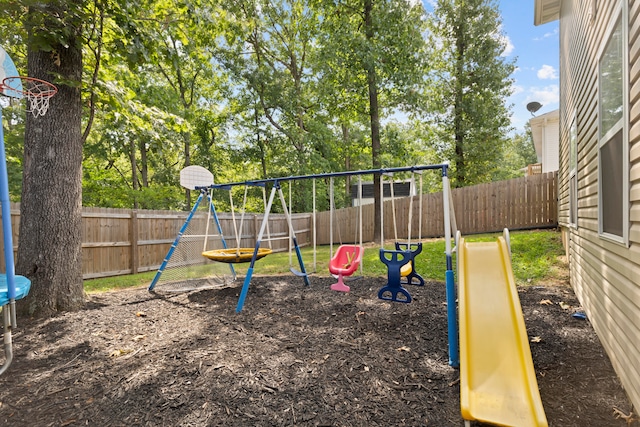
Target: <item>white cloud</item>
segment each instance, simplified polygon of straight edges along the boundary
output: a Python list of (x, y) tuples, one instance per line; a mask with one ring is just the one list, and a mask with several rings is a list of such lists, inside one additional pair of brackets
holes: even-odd
[(509, 36), (505, 32), (501, 24), (496, 33), (494, 33), (494, 38), (498, 41), (505, 46), (505, 49), (501, 55), (502, 57), (506, 57), (512, 54), (515, 48)]
[(529, 93), (526, 100), (523, 105), (527, 103), (532, 101), (536, 101), (540, 103), (544, 106), (548, 106), (559, 103), (559, 85), (550, 85), (542, 88), (534, 87), (530, 88)]
[(537, 77), (540, 79), (558, 79), (558, 76), (554, 66), (544, 64), (542, 68), (537, 71)]
[(506, 34), (503, 36), (503, 40), (505, 44), (505, 49), (503, 53), (502, 54), (503, 57), (509, 56), (514, 51), (515, 47), (511, 41), (511, 39)]
[(543, 36), (534, 38), (533, 40), (536, 41), (544, 40), (544, 39), (556, 36), (558, 35), (559, 31), (558, 27), (554, 27), (553, 31), (545, 33)]
[(518, 85), (513, 85), (512, 88), (513, 89), (511, 95), (512, 96), (514, 96), (518, 94), (523, 93), (525, 89), (522, 86)]

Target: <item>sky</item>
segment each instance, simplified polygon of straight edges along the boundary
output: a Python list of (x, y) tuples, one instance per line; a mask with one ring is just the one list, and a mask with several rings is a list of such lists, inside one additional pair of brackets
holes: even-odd
[(507, 39), (508, 48), (506, 54), (507, 58), (516, 58), (517, 71), (513, 74), (515, 91), (508, 101), (512, 105), (512, 124), (518, 132), (523, 132), (525, 124), (534, 116), (525, 108), (529, 102), (536, 101), (543, 105), (535, 114), (535, 116), (559, 109), (559, 44), (559, 21), (553, 22), (539, 26), (534, 26), (534, 0), (499, 0), (499, 6), (503, 21), (503, 32)]
[[(504, 55), (510, 59), (515, 59), (516, 70), (512, 76), (514, 80), (514, 94), (506, 101), (513, 106), (511, 121), (515, 132), (520, 133), (524, 132), (526, 123), (534, 116), (525, 108), (527, 104), (534, 101), (543, 105), (535, 114), (536, 116), (555, 110), (559, 108), (559, 72), (558, 68), (559, 60), (559, 22), (557, 21), (539, 26), (534, 26), (534, 0), (498, 0), (498, 4), (502, 17), (502, 31), (506, 39), (507, 49)], [(412, 1), (422, 1), (427, 11), (432, 11), (436, 0), (408, 0)]]

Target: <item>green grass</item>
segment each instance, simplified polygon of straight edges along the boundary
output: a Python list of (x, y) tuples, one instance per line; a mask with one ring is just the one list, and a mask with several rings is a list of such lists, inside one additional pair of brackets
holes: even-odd
[[(530, 231), (510, 232), (510, 237), (512, 257), (512, 266), (517, 284), (521, 285), (528, 284), (535, 284), (539, 282), (561, 280), (567, 276), (567, 267), (562, 259), (564, 252), (560, 233), (554, 230)], [(467, 241), (492, 241), (503, 233), (466, 236)]]
[(136, 274), (116, 276), (84, 280), (84, 290), (88, 293), (97, 293), (112, 290), (137, 287), (148, 286), (151, 282), (156, 272), (154, 271)]
[[(560, 233), (554, 230), (510, 232), (512, 252), (512, 264), (516, 280), (519, 285), (534, 284), (555, 281), (566, 277), (566, 267), (561, 259), (564, 254)], [(423, 241), (423, 251), (416, 259), (416, 270), (425, 280), (444, 281), (446, 266), (444, 239), (431, 239)], [(86, 280), (84, 284), (86, 292), (90, 293), (131, 287), (148, 286), (156, 272), (146, 272), (141, 274)], [(253, 274), (291, 274), (289, 270), (290, 266), (288, 253), (276, 253), (263, 258), (256, 263)], [(366, 247), (363, 258), (364, 276), (387, 276), (386, 267), (379, 259), (379, 246)], [(330, 258), (328, 246), (318, 247), (316, 254), (317, 275), (329, 275), (327, 266)], [(313, 272), (313, 248), (303, 248), (301, 252), (307, 272)], [(468, 241), (493, 241), (502, 233), (465, 236)], [(237, 274), (244, 275), (248, 267), (248, 263), (234, 265)], [(294, 268), (298, 269), (297, 260), (294, 253), (292, 260)], [(388, 249), (393, 247), (389, 244)]]

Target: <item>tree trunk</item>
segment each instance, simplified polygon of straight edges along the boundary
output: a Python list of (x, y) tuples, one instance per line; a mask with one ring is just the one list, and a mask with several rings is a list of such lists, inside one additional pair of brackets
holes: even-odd
[(131, 176), (134, 201), (133, 202), (133, 209), (137, 210), (139, 207), (138, 201), (140, 188), (138, 174), (138, 169), (136, 153), (137, 148), (135, 142), (132, 138), (129, 143), (129, 157), (131, 169)]
[(80, 309), (84, 304), (82, 273), (82, 144), (81, 122), (82, 110), (80, 87), (82, 70), (82, 51), (80, 39), (73, 35), (67, 35), (66, 44), (52, 43), (53, 52), (38, 50), (30, 45), (28, 53), (28, 75), (52, 82), (57, 74), (60, 80), (74, 83), (73, 85), (59, 84), (57, 94), (51, 98), (48, 112), (44, 116), (34, 117), (27, 112), (24, 149), (24, 169), (19, 233), (20, 237), (16, 271), (32, 280), (31, 292), (18, 305), (19, 314), (42, 317), (52, 315), (59, 311), (70, 311)]
[[(342, 132), (342, 137), (343, 145), (345, 148), (345, 162), (344, 166), (346, 171), (351, 171), (350, 150), (349, 129), (347, 125), (343, 123), (341, 126)], [(345, 188), (346, 200), (350, 200), (349, 199), (351, 192), (351, 176), (347, 175), (345, 178)]]
[(465, 186), (466, 176), (466, 172), (464, 138), (465, 138), (463, 126), (464, 117), (463, 92), (463, 80), (466, 46), (465, 41), (464, 26), (460, 23), (455, 27), (456, 43), (456, 72), (455, 87), (454, 118), (453, 116), (454, 126), (455, 154), (454, 160), (455, 168), (453, 186), (457, 188)]
[[(190, 150), (190, 140), (192, 134), (188, 133), (183, 134), (184, 138), (184, 159), (185, 157), (184, 167), (187, 167), (191, 165)], [(191, 201), (191, 191), (187, 188), (185, 188), (185, 200), (187, 209), (191, 209), (192, 206)]]
[[(368, 86), (371, 134), (372, 154), (372, 166), (375, 170), (381, 168), (380, 151), (380, 125), (378, 99), (378, 91), (375, 64), (372, 58), (366, 61), (366, 67)], [(382, 200), (382, 195), (380, 192), (380, 174), (374, 174), (374, 231), (374, 240), (379, 240), (381, 235), (381, 216), (380, 211)], [(366, 38), (370, 46), (373, 44), (374, 32), (372, 14), (373, 4), (373, 0), (365, 0), (365, 8), (364, 12), (365, 24), (365, 32)]]
[(148, 170), (149, 172), (148, 161), (148, 152), (146, 143), (142, 138), (139, 142), (138, 150), (140, 151), (140, 175), (141, 183), (142, 187), (147, 188), (149, 187), (149, 175)]

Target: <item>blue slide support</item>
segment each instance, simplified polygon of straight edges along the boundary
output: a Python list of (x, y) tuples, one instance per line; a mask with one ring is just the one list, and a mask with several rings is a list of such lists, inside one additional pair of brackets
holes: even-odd
[[(445, 274), (446, 282), (446, 299), (447, 307), (448, 329), (449, 351), (449, 365), (453, 367), (459, 367), (458, 331), (456, 307), (456, 295), (454, 273), (449, 265)], [(447, 264), (451, 264), (451, 256), (447, 256)]]
[(449, 365), (453, 367), (459, 367), (459, 353), (458, 330), (456, 293), (456, 289), (453, 268), (451, 240), (452, 240), (452, 218), (450, 209), (452, 205), (452, 200), (450, 200), (450, 190), (447, 167), (442, 168), (443, 192), (444, 218), (445, 229), (444, 230), (445, 238), (446, 270), (445, 274), (446, 288), (447, 317), (448, 321), (449, 359)]

